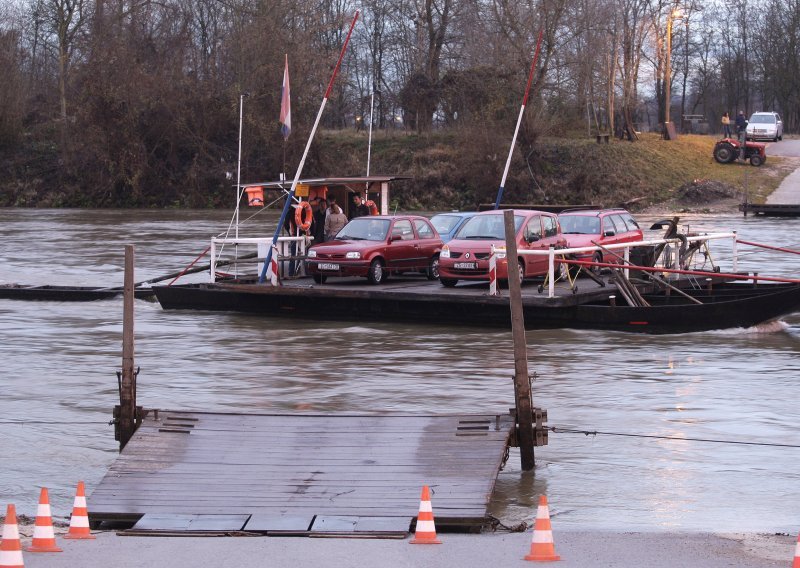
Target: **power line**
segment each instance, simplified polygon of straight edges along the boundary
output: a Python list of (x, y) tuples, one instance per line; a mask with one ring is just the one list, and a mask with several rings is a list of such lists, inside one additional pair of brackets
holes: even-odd
[(584, 430), (560, 427), (561, 426), (550, 426), (545, 428), (554, 433), (571, 433), (588, 435), (604, 435), (626, 437), (644, 438), (679, 441), (687, 441), (728, 444), (777, 447), (796, 448), (800, 448), (800, 444), (791, 444), (760, 442), (752, 442), (733, 440), (727, 440), (700, 438), (650, 435), (592, 430)]

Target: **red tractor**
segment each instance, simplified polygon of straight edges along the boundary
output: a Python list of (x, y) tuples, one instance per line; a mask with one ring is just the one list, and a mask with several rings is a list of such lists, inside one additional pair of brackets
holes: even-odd
[[(713, 155), (714, 159), (719, 163), (724, 164), (733, 162), (740, 157), (741, 151), (741, 142), (734, 138), (726, 138), (717, 142), (714, 148)], [(747, 141), (744, 150), (744, 159), (749, 160), (751, 165), (756, 166), (762, 165), (766, 160), (765, 143)]]

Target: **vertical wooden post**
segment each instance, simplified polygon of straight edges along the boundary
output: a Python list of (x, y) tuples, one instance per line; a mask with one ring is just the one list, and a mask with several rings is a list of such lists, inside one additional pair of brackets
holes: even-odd
[(520, 281), (517, 275), (519, 271), (517, 252), (513, 210), (505, 210), (504, 218), (508, 274), (508, 279), (515, 367), (514, 383), (518, 430), (518, 440), (520, 448), (521, 466), (525, 472), (534, 469), (534, 441), (531, 386), (528, 370), (527, 353)]
[(136, 389), (134, 367), (134, 245), (126, 245), (125, 250), (123, 325), (122, 369), (119, 392), (120, 396), (120, 404), (118, 420), (120, 451), (123, 449), (135, 431), (136, 407)]

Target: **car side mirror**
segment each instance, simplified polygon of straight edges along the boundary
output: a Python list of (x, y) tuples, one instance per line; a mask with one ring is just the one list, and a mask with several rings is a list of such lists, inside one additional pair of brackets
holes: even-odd
[(615, 235), (615, 231), (613, 230), (608, 230), (604, 232), (603, 236), (607, 237), (611, 237)]
[(526, 242), (531, 243), (536, 242), (540, 240), (539, 236), (535, 234), (530, 234), (526, 236)]
[(390, 242), (394, 242), (400, 240), (402, 240), (402, 235), (398, 234), (392, 234), (390, 238)]

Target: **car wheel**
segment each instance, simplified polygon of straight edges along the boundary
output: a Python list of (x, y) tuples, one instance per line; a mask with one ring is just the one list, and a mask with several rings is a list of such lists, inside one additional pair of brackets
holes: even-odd
[(434, 255), (431, 259), (426, 273), (428, 280), (435, 280), (439, 278), (439, 255)]
[(457, 279), (451, 279), (441, 278), (440, 280), (441, 284), (445, 287), (455, 287), (458, 281)]
[(314, 282), (318, 284), (322, 284), (326, 282), (327, 278), (327, 276), (320, 274), (314, 274), (313, 277)]
[(755, 154), (751, 155), (749, 160), (751, 165), (757, 167), (762, 165), (763, 163), (763, 158), (759, 155), (761, 154)]
[[(602, 262), (602, 256), (600, 252), (595, 252), (592, 258), (592, 263), (598, 263)], [(594, 275), (599, 276), (602, 270), (602, 267), (594, 265), (589, 268)]]
[(386, 277), (386, 273), (382, 261), (379, 259), (374, 259), (371, 263), (369, 269), (367, 277), (369, 283), (374, 285), (378, 285), (385, 281)]
[(524, 282), (525, 276), (525, 266), (524, 262), (522, 258), (518, 258), (518, 263), (519, 281), (521, 286)]
[(720, 164), (724, 164), (732, 162), (736, 157), (737, 153), (735, 149), (731, 144), (725, 143), (720, 143), (715, 146), (713, 155), (715, 160)]

